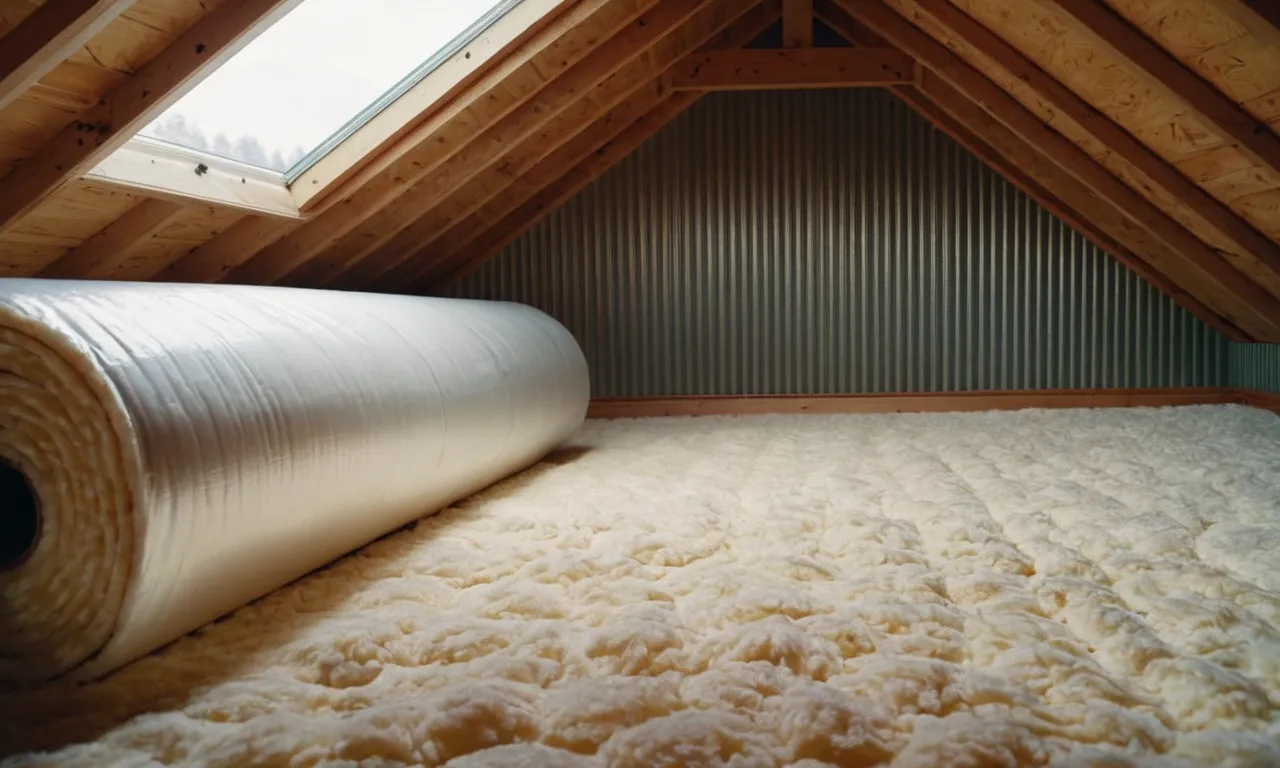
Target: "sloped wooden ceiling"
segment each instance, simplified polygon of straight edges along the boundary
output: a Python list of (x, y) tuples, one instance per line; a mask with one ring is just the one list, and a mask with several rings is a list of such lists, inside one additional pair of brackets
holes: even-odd
[[(262, 283), (426, 293), (470, 271), (624, 157), (710, 88), (882, 84), (1074, 227), (1223, 333), (1237, 340), (1280, 341), (1280, 3), (1258, 0), (524, 0), (521, 33), (496, 51), (477, 43), (459, 54), (470, 60), (465, 78), (434, 72), (437, 100), (396, 105), (409, 115), (373, 143), (343, 145), (334, 160), (357, 161), (327, 180), (322, 194), (296, 189), (304, 216), (273, 218), (84, 179), (84, 171), (158, 112), (163, 103), (293, 4), (289, 2), (0, 0), (0, 189), (0, 269), (4, 274)], [(716, 57), (751, 42), (785, 51)], [(861, 59), (830, 53), (831, 38), (867, 53)]]

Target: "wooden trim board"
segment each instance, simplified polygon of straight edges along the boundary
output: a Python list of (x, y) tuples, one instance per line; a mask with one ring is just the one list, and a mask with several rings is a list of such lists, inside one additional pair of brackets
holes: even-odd
[(745, 49), (716, 51), (694, 54), (675, 66), (669, 85), (676, 91), (733, 91), (868, 87), (912, 84), (915, 74), (915, 60), (895, 49), (796, 48), (776, 50)]
[(1280, 410), (1280, 396), (1227, 387), (1200, 388), (988, 391), (929, 394), (893, 394), (806, 396), (736, 396), (599, 399), (591, 401), (588, 413), (590, 419), (611, 419), (686, 416), (791, 414), (859, 414), (969, 412), (1004, 410), (1076, 408), (1120, 408), (1231, 404), (1247, 404), (1265, 408), (1272, 400), (1275, 409)]
[(285, 182), (282, 174), (141, 136), (135, 136), (84, 175), (86, 180), (141, 193), (149, 197), (165, 198), (182, 202), (192, 201), (264, 216), (295, 220), (303, 218)]
[(1280, 394), (1250, 390), (1237, 390), (1243, 394), (1246, 404), (1256, 408), (1268, 410), (1280, 416)]

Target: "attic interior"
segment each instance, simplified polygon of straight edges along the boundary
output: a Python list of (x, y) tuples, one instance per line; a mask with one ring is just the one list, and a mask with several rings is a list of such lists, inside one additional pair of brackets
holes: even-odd
[(0, 0), (0, 647), (0, 766), (238, 765), (1278, 766), (1280, 761), (1280, 5), (1267, 0), (373, 0)]

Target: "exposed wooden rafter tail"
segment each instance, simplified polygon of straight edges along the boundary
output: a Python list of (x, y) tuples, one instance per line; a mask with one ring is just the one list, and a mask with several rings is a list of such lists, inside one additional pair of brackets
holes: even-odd
[(202, 78), (302, 0), (242, 0), (217, 6), (155, 58), (100, 99), (97, 104), (59, 132), (54, 138), (21, 163), (10, 175), (0, 181), (0, 233), (50, 195), (81, 176), (159, 114)]

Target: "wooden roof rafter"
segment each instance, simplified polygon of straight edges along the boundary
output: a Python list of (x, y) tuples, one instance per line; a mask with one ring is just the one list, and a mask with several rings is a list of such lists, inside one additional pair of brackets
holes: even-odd
[(812, 48), (814, 43), (814, 0), (783, 0), (782, 6), (783, 38), (783, 47), (788, 49), (795, 48)]
[(676, 66), (671, 85), (673, 90), (710, 91), (733, 91), (887, 86), (910, 83), (914, 76), (914, 59), (894, 49), (794, 48), (777, 50), (747, 49), (711, 52), (690, 57)]
[(1088, 153), (1039, 119), (1000, 86), (879, 0), (834, 0), (839, 5), (874, 32), (914, 56), (934, 75), (933, 80), (959, 91), (1089, 189), (1091, 193), (1123, 213), (1135, 235), (1133, 250), (1159, 269), (1183, 274), (1178, 285), (1255, 339), (1280, 339), (1280, 301), (1182, 227), (1179, 223), (1096, 162)]
[[(438, 234), (454, 222), (434, 216), (436, 210), (447, 210), (449, 198), (459, 193), (472, 180), (489, 169), (489, 187), (497, 192), (575, 135), (589, 128), (598, 116), (618, 106), (644, 86), (662, 76), (676, 62), (754, 7), (756, 0), (718, 0), (712, 3), (682, 3), (679, 23), (659, 24), (650, 19), (643, 25), (644, 35), (636, 37), (628, 46), (606, 43), (581, 64), (582, 83), (552, 83), (550, 100), (540, 97), (538, 107), (552, 119), (542, 121), (538, 132), (521, 132), (519, 141), (496, 143), (480, 165), (461, 185), (442, 185), (405, 207), (408, 214), (391, 238), (375, 232), (372, 239), (354, 243), (358, 251), (353, 255), (343, 254), (343, 243), (337, 250), (338, 261), (349, 267), (349, 272), (337, 272), (342, 279), (357, 285), (374, 284), (383, 275), (435, 243)], [(488, 197), (482, 193), (461, 212), (468, 215), (481, 206)], [(589, 86), (577, 87), (589, 81), (595, 81)]]
[[(1126, 59), (1152, 82), (1172, 92), (1205, 123), (1235, 143), (1246, 156), (1259, 165), (1280, 173), (1280, 137), (1202, 78), (1156, 44), (1099, 0), (1042, 0), (1078, 23), (1115, 52)], [(1274, 31), (1275, 27), (1264, 21), (1259, 27)], [(1256, 13), (1261, 4), (1249, 8)], [(1229, 5), (1239, 0), (1222, 0)]]
[(1216, 0), (1216, 5), (1225, 13), (1251, 32), (1267, 45), (1280, 49), (1280, 4), (1272, 0)]
[(111, 277), (114, 271), (127, 260), (133, 250), (187, 213), (187, 206), (158, 197), (144, 200), (83, 244), (45, 268), (36, 276), (43, 278), (83, 278), (94, 279)]
[(4, 109), (85, 44), (132, 4), (133, 0), (47, 0), (5, 37), (4, 45), (0, 47), (0, 110)]
[(408, 192), (425, 179), (435, 178), (464, 163), (453, 159), (465, 152), (466, 162), (477, 162), (480, 152), (470, 148), (490, 126), (516, 112), (536, 117), (537, 105), (529, 102), (606, 39), (639, 19), (658, 0), (583, 0), (547, 26), (511, 56), (499, 62), (466, 91), (432, 114), (414, 134), (417, 144), (352, 193), (226, 274), (224, 279), (232, 282), (273, 283), (313, 258), (374, 217), (387, 215), (385, 209), (408, 204)]
[(1005, 69), (1051, 106), (1077, 123), (1107, 150), (1119, 156), (1185, 206), (1207, 228), (1213, 229), (1226, 242), (1233, 246), (1234, 252), (1227, 252), (1239, 269), (1247, 272), (1264, 285), (1276, 296), (1280, 296), (1280, 246), (1243, 219), (1228, 206), (1215, 198), (1144, 144), (1022, 54), (1008, 42), (993, 33), (948, 0), (915, 0), (917, 6), (951, 35)]
[[(594, 123), (467, 218), (455, 224), (435, 241), (451, 245), (441, 250), (429, 244), (374, 283), (356, 283), (365, 287), (398, 283), (422, 291), (464, 276), (627, 156), (701, 98), (698, 92), (670, 93), (661, 85), (667, 73), (662, 73), (650, 87), (643, 89), (627, 104), (637, 111), (617, 120), (614, 113), (604, 114)], [(732, 49), (746, 44), (778, 21), (782, 14), (778, 0), (767, 0), (750, 8), (710, 38), (702, 40), (698, 51)]]
[[(1161, 292), (1168, 295), (1197, 318), (1232, 340), (1245, 341), (1249, 336), (1187, 292), (1120, 242), (1112, 233), (1124, 236), (1124, 223), (1114, 211), (1099, 211), (1089, 204), (1096, 202), (1088, 189), (958, 91), (935, 82), (929, 82), (929, 93), (922, 88), (927, 78), (922, 75), (916, 86), (889, 88), (897, 97), (1020, 190)], [(853, 45), (884, 45), (883, 41), (831, 0), (818, 0), (819, 18)]]
[(474, 39), (459, 49), (406, 92), (316, 160), (292, 181), (290, 187), (301, 210), (309, 214), (343, 199), (385, 170), (426, 140), (431, 129), (430, 118), (468, 90), (494, 66), (511, 57), (519, 59), (524, 48), (539, 38), (549, 25), (586, 17), (580, 8), (576, 15), (566, 16), (579, 3), (575, 0), (523, 0), (506, 10)]
[[(601, 37), (594, 48), (557, 77), (546, 84), (537, 97), (481, 129), (431, 175), (418, 181), (411, 193), (383, 208), (360, 229), (335, 244), (328, 254), (321, 254), (316, 270), (343, 269), (359, 261), (373, 258), (393, 265), (402, 248), (412, 254), (424, 234), (416, 224), (447, 197), (508, 157), (513, 149), (551, 126), (565, 122), (560, 131), (576, 131), (591, 121), (572, 116), (572, 107), (586, 96), (611, 89), (618, 96), (652, 78), (643, 75), (643, 68), (656, 65), (640, 57), (662, 38), (685, 27), (705, 5), (698, 0), (661, 0), (645, 3), (644, 11), (607, 37)], [(292, 269), (309, 269), (299, 261)], [(553, 144), (543, 143), (548, 154)], [(540, 158), (525, 158), (528, 165)], [(519, 173), (522, 169), (515, 167), (510, 172)], [(556, 137), (546, 136), (547, 143)]]

